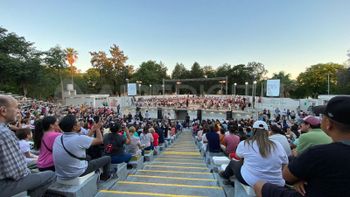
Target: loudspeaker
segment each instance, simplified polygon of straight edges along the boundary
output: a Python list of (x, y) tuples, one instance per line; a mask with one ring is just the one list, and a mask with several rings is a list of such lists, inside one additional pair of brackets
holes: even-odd
[(233, 118), (233, 116), (232, 111), (227, 111), (226, 114), (226, 119), (228, 120), (232, 120)]
[(162, 112), (162, 108), (158, 108), (157, 111), (157, 118), (160, 120), (164, 119), (163, 118)]
[(197, 110), (197, 119), (200, 121), (202, 121), (202, 110)]

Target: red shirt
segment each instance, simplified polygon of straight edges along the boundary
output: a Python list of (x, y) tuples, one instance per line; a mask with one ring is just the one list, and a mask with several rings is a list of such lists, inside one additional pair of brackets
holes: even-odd
[(159, 136), (155, 131), (152, 135), (154, 139), (153, 146), (158, 146), (159, 144), (159, 140), (158, 142)]

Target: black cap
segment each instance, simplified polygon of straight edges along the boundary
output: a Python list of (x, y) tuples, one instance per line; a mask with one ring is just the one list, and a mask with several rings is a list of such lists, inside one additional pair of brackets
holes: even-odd
[(317, 106), (313, 108), (313, 112), (316, 114), (322, 114), (335, 121), (346, 125), (350, 125), (350, 96), (337, 96), (335, 97), (334, 97), (328, 101), (327, 105)]

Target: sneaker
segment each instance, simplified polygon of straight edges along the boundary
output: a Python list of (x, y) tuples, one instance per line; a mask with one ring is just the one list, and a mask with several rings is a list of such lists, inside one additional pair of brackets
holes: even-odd
[(112, 176), (110, 175), (102, 175), (104, 174), (100, 175), (100, 180), (105, 181), (109, 180)]

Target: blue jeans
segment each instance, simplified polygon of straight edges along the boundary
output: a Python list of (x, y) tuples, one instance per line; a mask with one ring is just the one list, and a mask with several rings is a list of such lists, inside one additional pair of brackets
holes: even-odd
[(128, 163), (130, 160), (132, 156), (132, 154), (126, 153), (122, 153), (124, 154), (115, 155), (111, 156), (111, 162), (112, 164), (116, 164), (123, 163), (123, 162)]

